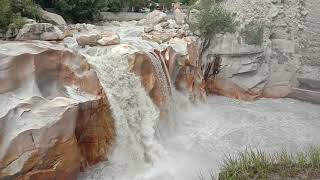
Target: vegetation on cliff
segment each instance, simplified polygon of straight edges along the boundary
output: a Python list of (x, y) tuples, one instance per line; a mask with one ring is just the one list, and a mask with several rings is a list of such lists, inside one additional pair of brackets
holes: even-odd
[(247, 44), (252, 45), (262, 45), (263, 42), (264, 28), (263, 26), (257, 23), (253, 22), (249, 23), (250, 24), (245, 25), (244, 29), (241, 30), (241, 34), (244, 39), (245, 40)]
[(198, 22), (189, 24), (194, 31), (199, 30), (202, 35), (205, 36), (209, 36), (217, 33), (234, 32), (235, 30), (236, 25), (235, 20), (231, 12), (228, 12), (220, 3), (215, 1), (216, 0), (202, 0), (198, 3), (195, 3), (192, 7), (192, 9), (197, 9), (199, 12), (198, 19), (199, 17)]

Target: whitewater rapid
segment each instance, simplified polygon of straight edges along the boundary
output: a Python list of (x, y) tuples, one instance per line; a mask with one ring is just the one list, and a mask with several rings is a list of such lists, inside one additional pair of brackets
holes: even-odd
[[(320, 145), (320, 106), (290, 99), (262, 99), (255, 102), (247, 102), (235, 100), (223, 97), (209, 97), (207, 103), (196, 105), (185, 103), (185, 100), (177, 104), (175, 111), (171, 116), (170, 125), (175, 127), (169, 127), (165, 125), (161, 126), (161, 137), (157, 139), (161, 145), (165, 148), (166, 154), (153, 165), (148, 167), (132, 176), (124, 174), (122, 170), (118, 169), (118, 175), (127, 180), (137, 179), (142, 180), (196, 180), (201, 171), (202, 174), (209, 175), (209, 171), (217, 174), (226, 154), (234, 154), (246, 148), (256, 148), (270, 152), (285, 150), (293, 152)], [(106, 173), (106, 169), (113, 168), (107, 161), (81, 175), (84, 179), (107, 180), (111, 179), (118, 180), (118, 177), (111, 177)]]
[(72, 37), (65, 39), (65, 44), (85, 56), (91, 65), (95, 69), (108, 97), (115, 121), (116, 133), (116, 141), (112, 148), (111, 153), (106, 155), (109, 161), (102, 162), (80, 174), (78, 180), (196, 180), (199, 174), (208, 175), (209, 170), (217, 175), (222, 162), (226, 154), (233, 154), (246, 148), (257, 148), (270, 152), (282, 150), (295, 151), (320, 145), (320, 106), (290, 99), (263, 99), (253, 102), (245, 102), (222, 97), (209, 97), (207, 102), (195, 105), (190, 103), (187, 96), (173, 90), (172, 101), (168, 118), (160, 121), (158, 108), (154, 105), (142, 86), (139, 78), (132, 73), (128, 72), (128, 63), (126, 55), (142, 50), (146, 52), (154, 48), (162, 48), (158, 44), (142, 40), (138, 33), (143, 33), (143, 27), (135, 26), (133, 22), (126, 22), (115, 25), (111, 24), (99, 27), (101, 31), (111, 31), (119, 33), (121, 40), (121, 45), (106, 47), (92, 47), (80, 48)]

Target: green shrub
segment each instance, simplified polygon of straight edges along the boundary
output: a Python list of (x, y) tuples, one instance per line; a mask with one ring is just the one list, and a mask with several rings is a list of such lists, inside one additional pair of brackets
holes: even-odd
[(11, 28), (12, 30), (17, 29), (21, 29), (25, 24), (26, 23), (22, 16), (19, 14), (14, 14), (12, 18), (12, 22), (9, 26), (8, 28), (10, 29)]
[(120, 12), (123, 6), (122, 2), (119, 0), (107, 0), (107, 8), (108, 8), (107, 10), (111, 12)]
[(161, 0), (159, 1), (161, 4), (162, 5), (167, 9), (171, 9), (171, 6), (173, 2), (174, 4), (174, 0)]
[(35, 20), (39, 20), (40, 18), (40, 11), (39, 6), (34, 3), (33, 0), (12, 0), (12, 10), (14, 14), (21, 14), (22, 17), (25, 17), (30, 18)]
[(262, 45), (263, 42), (264, 28), (263, 26), (258, 24), (254, 22), (250, 22), (252, 23), (247, 24), (243, 30), (241, 30), (241, 36), (244, 37), (246, 43), (250, 45)]
[(34, 4), (32, 0), (0, 0), (1, 7), (0, 10), (0, 31), (1, 33), (5, 33), (8, 29), (9, 28), (13, 29), (14, 28), (21, 28), (24, 24), (25, 23), (22, 17), (32, 18), (33, 19), (38, 20), (40, 16), (40, 14), (39, 7), (35, 4)]
[(0, 0), (0, 3), (2, 7), (0, 9), (0, 33), (1, 33), (5, 32), (8, 26), (11, 22), (12, 11), (11, 6), (11, 0)]
[(185, 5), (189, 5), (189, 6), (194, 4), (198, 1), (196, 0), (180, 0), (181, 3)]
[(99, 17), (101, 11), (105, 10), (107, 6), (108, 1), (104, 0), (61, 0), (56, 4), (55, 9), (62, 14), (62, 16), (69, 20), (75, 22), (73, 23), (94, 21), (95, 19)]
[(259, 150), (247, 150), (243, 152), (239, 153), (239, 155), (235, 157), (227, 157), (221, 170), (219, 174), (219, 180), (227, 180), (250, 179), (314, 179), (320, 177), (320, 150), (316, 148), (312, 148), (311, 150), (305, 152), (301, 152), (296, 154), (292, 154), (285, 151), (279, 153), (271, 154), (271, 155)]
[(199, 3), (195, 5), (191, 8), (199, 10), (200, 13), (198, 22), (195, 24), (190, 24), (190, 26), (195, 32), (195, 30), (199, 30), (202, 35), (205, 36), (209, 36), (217, 33), (232, 32), (230, 33), (235, 32), (235, 29), (236, 25), (235, 20), (232, 14), (222, 7), (220, 4), (213, 0), (203, 0)]
[(152, 2), (149, 7), (149, 8), (151, 12), (156, 9), (156, 3)]

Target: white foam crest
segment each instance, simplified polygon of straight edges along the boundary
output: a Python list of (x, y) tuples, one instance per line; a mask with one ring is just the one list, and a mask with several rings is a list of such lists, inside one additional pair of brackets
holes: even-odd
[(115, 119), (116, 133), (116, 142), (112, 154), (108, 156), (111, 166), (105, 166), (105, 164), (101, 164), (96, 170), (101, 172), (97, 174), (97, 177), (91, 177), (97, 179), (104, 174), (108, 175), (112, 179), (112, 173), (115, 179), (121, 179), (121, 175), (117, 171), (118, 168), (122, 169), (121, 171), (129, 173), (129, 175), (133, 168), (136, 172), (140, 168), (144, 168), (154, 163), (163, 152), (161, 144), (160, 146), (155, 139), (155, 131), (154, 129), (157, 125), (159, 118), (159, 111), (150, 99), (141, 83), (140, 78), (128, 71), (128, 63), (127, 56), (119, 54), (109, 53), (108, 49), (95, 47), (87, 49), (84, 54), (87, 58), (89, 62), (97, 72), (99, 78), (104, 88), (111, 106), (112, 111)]

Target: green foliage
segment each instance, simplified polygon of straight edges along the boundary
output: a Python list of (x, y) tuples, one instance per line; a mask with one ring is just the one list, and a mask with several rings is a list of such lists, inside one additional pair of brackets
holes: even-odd
[(149, 7), (150, 11), (152, 11), (156, 9), (156, 4), (153, 2), (152, 2)]
[(181, 3), (185, 5), (192, 5), (198, 0), (180, 0)]
[(225, 9), (218, 3), (214, 0), (203, 0), (196, 4), (191, 8), (199, 10), (200, 14), (199, 15), (199, 19), (198, 23), (194, 24), (190, 24), (190, 26), (195, 32), (195, 30), (199, 30), (203, 36), (209, 36), (217, 33), (232, 32), (230, 33), (235, 32), (236, 23), (235, 22), (233, 15)]
[(113, 12), (120, 12), (123, 6), (123, 2), (122, 2), (119, 0), (107, 0), (107, 5), (108, 11)]
[(26, 17), (31, 18), (37, 20), (39, 19), (40, 15), (39, 7), (31, 0), (0, 0), (1, 7), (0, 10), (0, 32), (4, 33), (5, 32), (10, 28), (21, 28), (24, 24), (25, 23), (22, 17)]
[(172, 3), (176, 2), (173, 0), (160, 0), (160, 2), (165, 8), (170, 9), (171, 9)]
[(2, 30), (2, 32), (5, 32), (8, 26), (12, 21), (11, 16), (12, 16), (11, 1), (12, 0), (0, 0), (0, 3), (2, 7), (0, 9), (0, 34)]
[(14, 14), (12, 18), (12, 22), (9, 26), (8, 28), (13, 30), (16, 29), (20, 29), (24, 26), (26, 22), (25, 21), (20, 14)]
[(244, 38), (247, 44), (254, 45), (262, 45), (263, 42), (264, 28), (262, 25), (259, 25), (253, 22), (247, 24), (243, 30), (242, 29), (241, 34)]
[(27, 17), (35, 20), (39, 20), (40, 18), (40, 13), (39, 6), (34, 3), (33, 0), (12, 0), (12, 9), (13, 13), (17, 14), (20, 13), (22, 17)]
[(67, 19), (73, 21), (74, 23), (83, 22), (93, 21), (97, 18), (99, 17), (101, 11), (106, 10), (107, 4), (110, 1), (102, 0), (59, 0), (57, 4), (55, 5), (55, 9), (60, 13)]
[(46, 0), (34, 0), (35, 3), (39, 5), (43, 8), (54, 8), (54, 2), (56, 1)]
[(219, 175), (220, 180), (257, 179), (289, 179), (294, 178), (300, 179), (303, 177), (306, 179), (312, 179), (320, 176), (320, 149), (312, 149), (305, 153), (297, 153), (295, 156), (285, 151), (280, 152), (273, 155), (268, 155), (267, 153), (260, 151), (247, 150), (236, 157), (227, 157)]
[(146, 0), (119, 0), (122, 1), (122, 7), (128, 7), (130, 12), (132, 9), (133, 11), (138, 12), (144, 7), (146, 6), (148, 1)]

